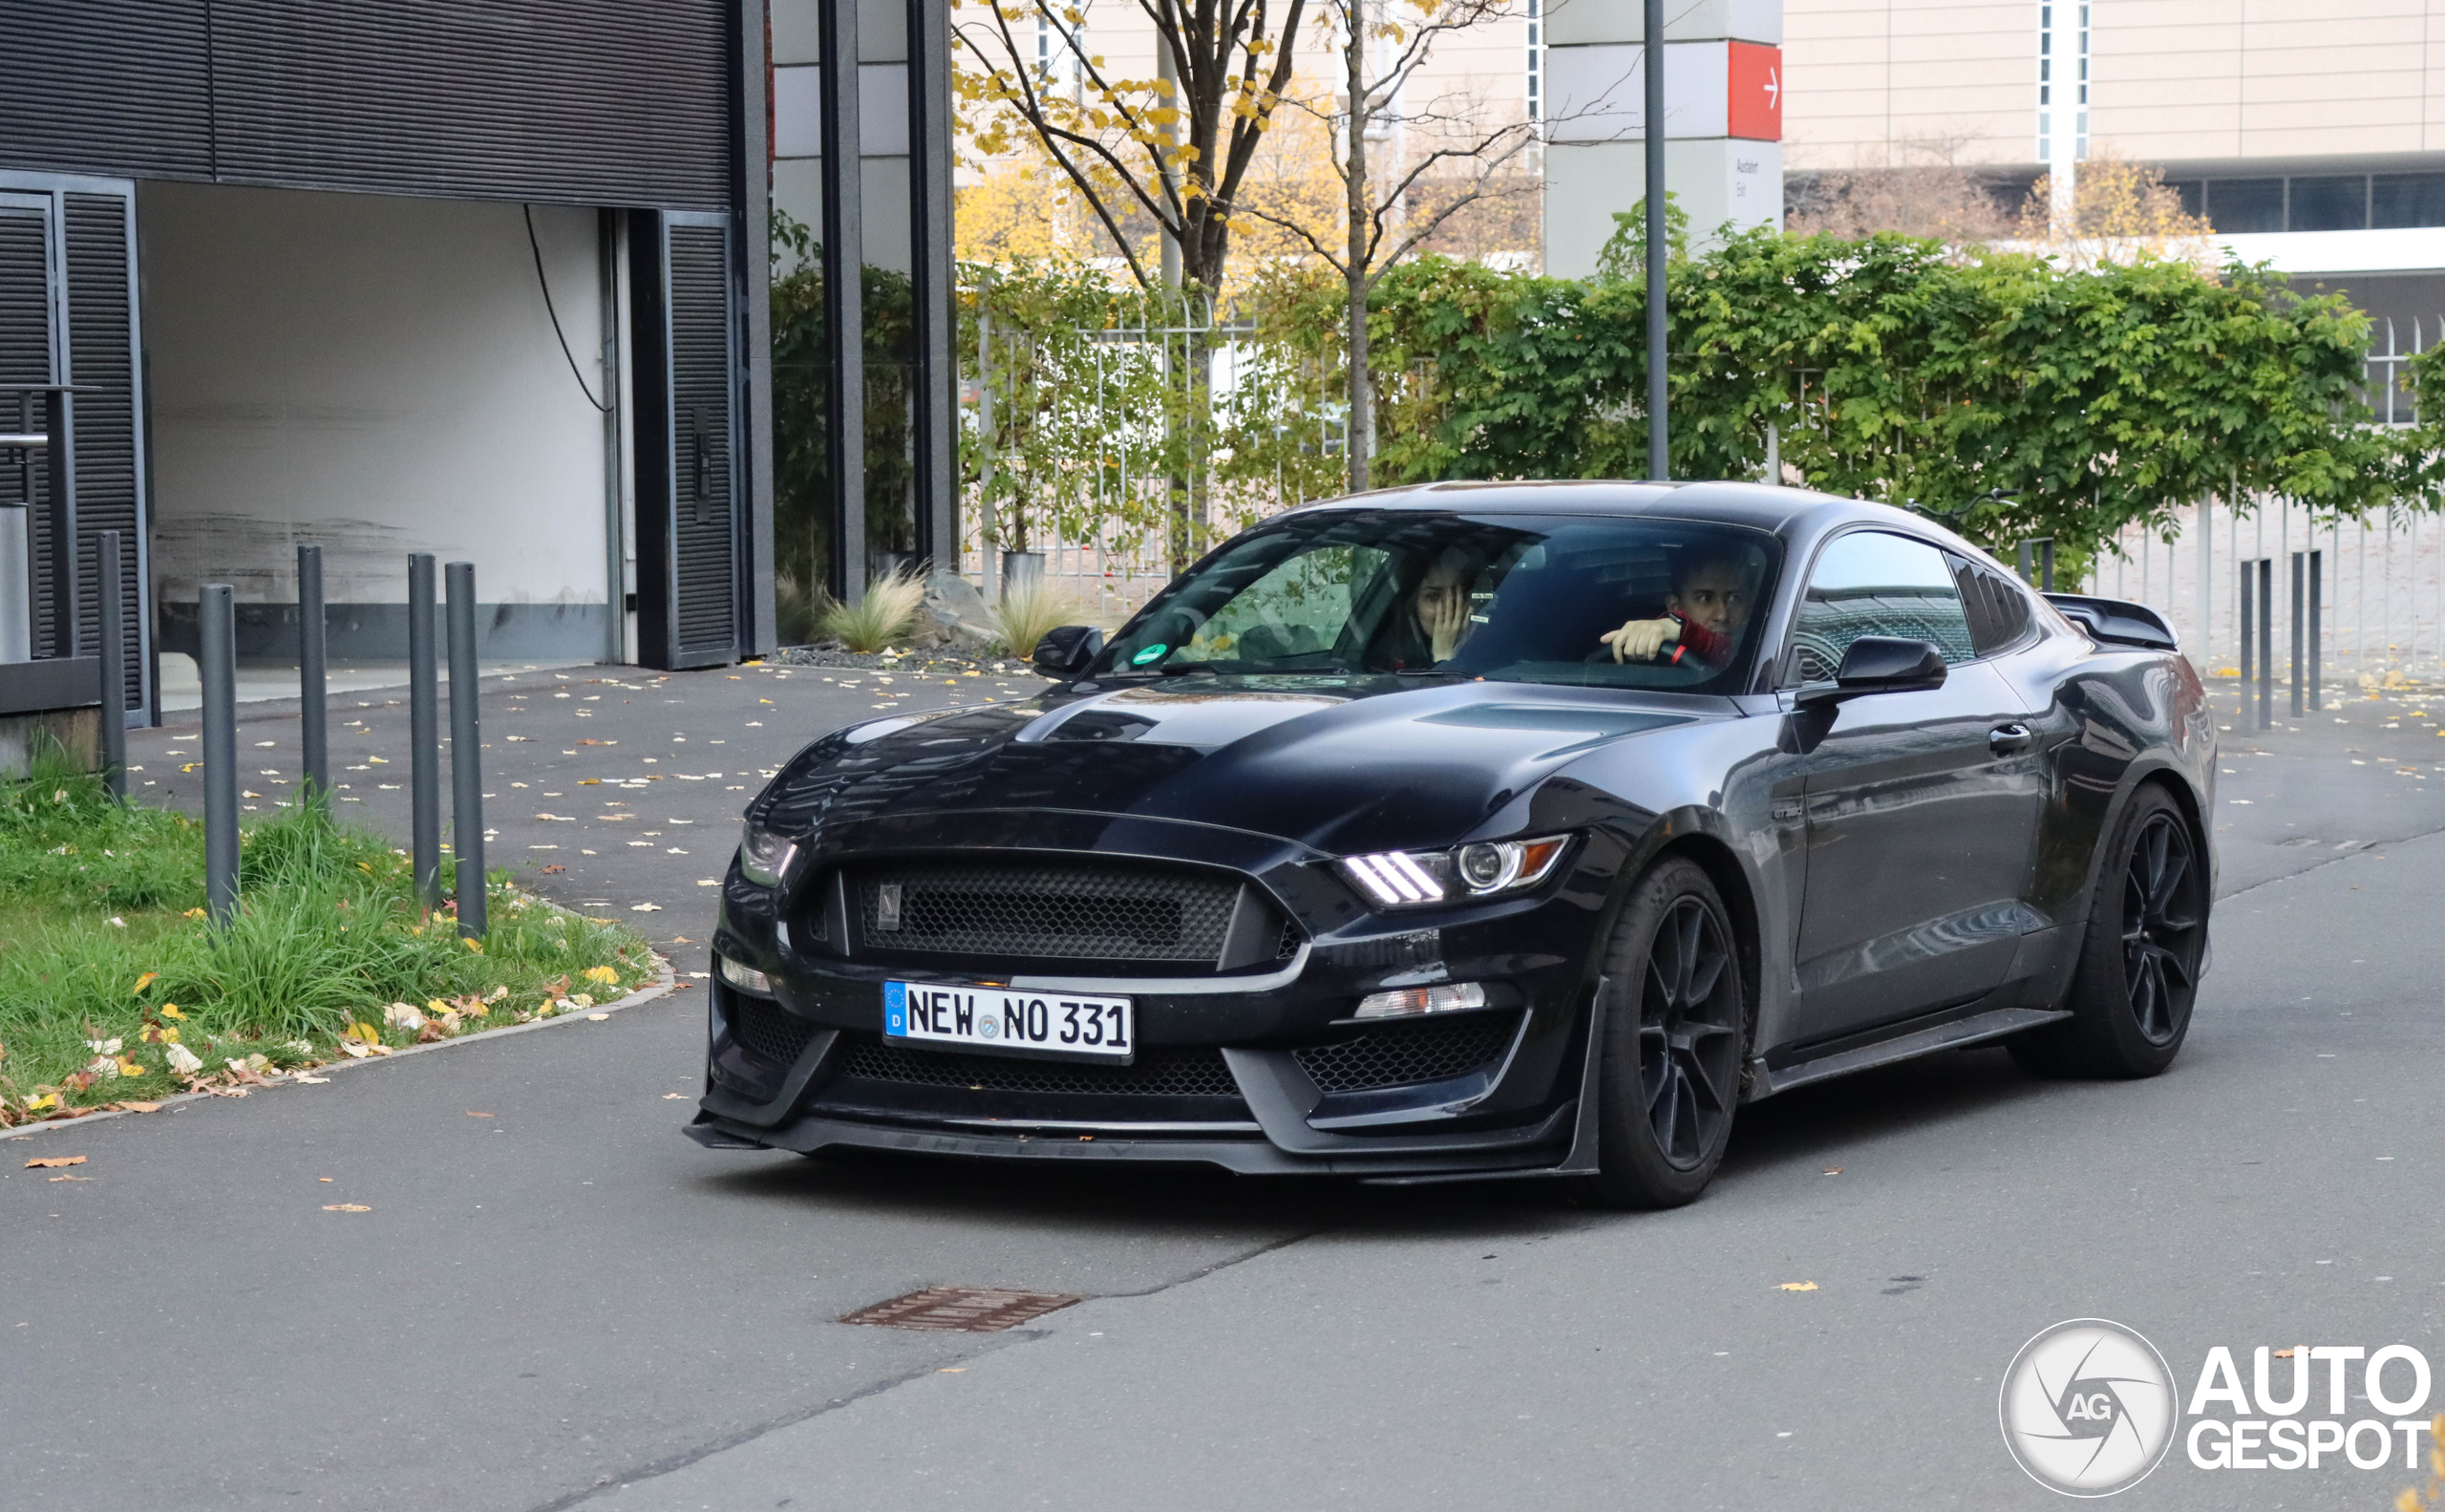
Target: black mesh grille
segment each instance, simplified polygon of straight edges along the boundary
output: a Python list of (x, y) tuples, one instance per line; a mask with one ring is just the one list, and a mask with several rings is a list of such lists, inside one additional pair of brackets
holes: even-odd
[(870, 949), (1039, 958), (1216, 962), (1219, 958), (1238, 891), (1236, 881), (1183, 871), (1087, 863), (919, 863), (872, 869), (854, 878), (864, 944)]
[(818, 1027), (785, 1012), (770, 1000), (735, 993), (730, 996), (730, 1016), (733, 1038), (758, 1058), (782, 1067), (794, 1066), (818, 1032)]
[(1509, 1048), (1521, 1015), (1514, 1012), (1477, 1012), (1371, 1028), (1333, 1043), (1298, 1049), (1293, 1055), (1321, 1090), (1344, 1092), (1431, 1082), (1460, 1075), (1481, 1067)]
[(909, 1050), (866, 1034), (844, 1034), (845, 1054), (838, 1063), (842, 1075), (882, 1081), (1008, 1092), (1105, 1096), (1238, 1097), (1239, 1090), (1219, 1051), (1211, 1048), (1141, 1051), (1135, 1064), (1125, 1066), (1070, 1063), (942, 1054)]
[(1288, 959), (1296, 955), (1302, 941), (1302, 934), (1298, 925), (1286, 918), (1283, 924), (1277, 950), (1277, 959)]

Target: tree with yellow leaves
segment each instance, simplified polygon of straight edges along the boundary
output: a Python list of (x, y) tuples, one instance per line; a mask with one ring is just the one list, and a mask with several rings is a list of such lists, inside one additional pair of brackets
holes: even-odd
[(2087, 271), (2111, 264), (2129, 265), (2142, 258), (2188, 262), (2204, 272), (2213, 272), (2221, 258), (2207, 218), (2184, 211), (2178, 189), (2166, 183), (2158, 167), (2124, 159), (2102, 147), (2078, 165), (2066, 202), (2058, 202), (2051, 175), (2038, 178), (2022, 211), (2019, 237), (2067, 269)]
[[(1172, 282), (1214, 292), (1224, 283), (1242, 187), (1293, 70), (1288, 48), (1307, 9), (1302, 0), (1137, 0), (1153, 28), (1158, 65), (1154, 77), (1123, 77), (1079, 39), (1086, 14), (1069, 0), (953, 0), (953, 45), (971, 66), (954, 67), (954, 91), (973, 150), (988, 158), (1003, 157), (1027, 137), (1071, 185), (1142, 287)], [(1166, 263), (1151, 266), (1130, 226), (1150, 221), (1165, 244)], [(1046, 67), (1038, 49), (1039, 37), (1058, 38), (1060, 67)]]

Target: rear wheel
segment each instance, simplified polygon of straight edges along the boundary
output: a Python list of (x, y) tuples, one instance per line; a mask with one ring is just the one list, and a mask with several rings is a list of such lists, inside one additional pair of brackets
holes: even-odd
[(1692, 1201), (1706, 1188), (1728, 1144), (1747, 1044), (1746, 1001), (1730, 917), (1710, 877), (1692, 862), (1676, 857), (1659, 863), (1637, 882), (1607, 948), (1599, 1072), (1599, 1174), (1582, 1179), (1582, 1197), (1604, 1206), (1669, 1208)]
[(2037, 1074), (2129, 1078), (2155, 1075), (2171, 1064), (2187, 1033), (2205, 948), (2209, 907), (2205, 867), (2191, 826), (2176, 801), (2153, 783), (2138, 790), (2121, 817), (2099, 872), (2082, 952), (2069, 1006), (2073, 1016), (2010, 1041), (2015, 1059)]

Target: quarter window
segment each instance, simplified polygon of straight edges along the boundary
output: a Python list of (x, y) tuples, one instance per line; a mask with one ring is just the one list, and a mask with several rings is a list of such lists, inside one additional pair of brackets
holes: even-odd
[(2025, 593), (2016, 584), (1987, 568), (1960, 558), (1948, 558), (1965, 607), (1972, 645), (1979, 658), (2009, 649), (2024, 637), (2032, 616)]
[(1924, 543), (1878, 531), (1861, 531), (1839, 537), (1821, 551), (1807, 584), (1793, 634), (1792, 667), (1800, 682), (1833, 678), (1851, 644), (1864, 635), (1932, 641), (1949, 665), (1972, 660), (1976, 653), (1964, 603), (1943, 552)]

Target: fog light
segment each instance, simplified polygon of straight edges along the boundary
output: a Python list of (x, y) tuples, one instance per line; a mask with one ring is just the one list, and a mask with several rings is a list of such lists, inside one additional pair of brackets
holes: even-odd
[(1361, 1000), (1353, 1016), (1360, 1019), (1384, 1018), (1485, 1008), (1488, 1000), (1483, 984), (1468, 983), (1373, 992)]
[(722, 979), (734, 989), (763, 996), (773, 996), (773, 990), (767, 973), (750, 968), (725, 957), (716, 957), (717, 969)]

